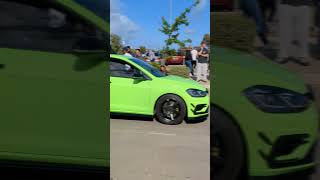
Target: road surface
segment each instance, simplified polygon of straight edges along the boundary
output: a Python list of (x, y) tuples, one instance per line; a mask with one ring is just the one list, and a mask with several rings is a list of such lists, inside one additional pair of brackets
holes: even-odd
[(133, 179), (146, 180), (210, 180), (210, 168), (210, 125), (208, 120), (204, 122), (192, 124), (184, 124), (172, 126), (161, 124), (155, 121), (143, 121), (133, 120), (111, 119), (111, 177), (115, 180), (129, 180)]

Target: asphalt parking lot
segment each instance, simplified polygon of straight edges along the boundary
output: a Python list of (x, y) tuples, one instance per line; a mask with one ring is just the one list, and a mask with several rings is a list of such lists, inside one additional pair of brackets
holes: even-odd
[(111, 176), (113, 180), (129, 180), (133, 179), (146, 180), (210, 180), (210, 146), (210, 125), (208, 120), (204, 122), (189, 124), (184, 123), (180, 125), (170, 126), (161, 124), (155, 121), (143, 121), (135, 120), (111, 119)]

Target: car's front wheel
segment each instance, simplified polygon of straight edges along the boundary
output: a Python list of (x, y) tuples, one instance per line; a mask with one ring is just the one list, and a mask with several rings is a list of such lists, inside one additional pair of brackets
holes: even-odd
[(170, 94), (160, 97), (156, 104), (155, 110), (155, 114), (158, 121), (164, 124), (172, 125), (176, 125), (182, 123), (186, 115), (186, 106), (183, 100), (179, 96), (171, 94)]
[(218, 180), (235, 180), (239, 179), (243, 175), (242, 173), (245, 163), (245, 150), (244, 144), (241, 133), (238, 127), (234, 124), (232, 120), (227, 114), (220, 110), (212, 106), (211, 107), (211, 111), (210, 113), (212, 118), (211, 125), (211, 159), (212, 157), (211, 166), (211, 171), (213, 175), (213, 179)]

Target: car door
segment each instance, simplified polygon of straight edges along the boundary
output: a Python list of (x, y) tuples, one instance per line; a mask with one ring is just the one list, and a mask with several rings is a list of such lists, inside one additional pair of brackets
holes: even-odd
[(140, 70), (131, 64), (119, 59), (111, 58), (110, 63), (110, 71), (111, 75), (110, 80), (110, 108), (111, 112), (120, 113), (140, 114), (147, 115), (153, 115), (153, 105), (150, 104), (150, 90), (152, 87), (152, 80), (144, 79), (134, 79), (133, 77), (135, 73), (142, 73)]
[(73, 163), (86, 165), (107, 166), (108, 154), (108, 137), (109, 123), (107, 119), (107, 102), (105, 82), (106, 59), (105, 46), (106, 42), (105, 33), (96, 27), (90, 20), (93, 16), (84, 18), (70, 10), (73, 8), (86, 10), (75, 3), (69, 3), (70, 7), (64, 7), (58, 4), (52, 4), (46, 1), (21, 1), (8, 1), (0, 0), (0, 18), (0, 32), (1, 36), (0, 51), (0, 159), (27, 160), (62, 163)]

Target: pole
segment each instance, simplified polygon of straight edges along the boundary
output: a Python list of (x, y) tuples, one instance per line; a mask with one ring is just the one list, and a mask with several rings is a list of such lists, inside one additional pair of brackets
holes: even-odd
[(170, 1), (170, 25), (172, 25), (172, 8), (173, 4), (172, 6), (172, 0), (168, 0)]

